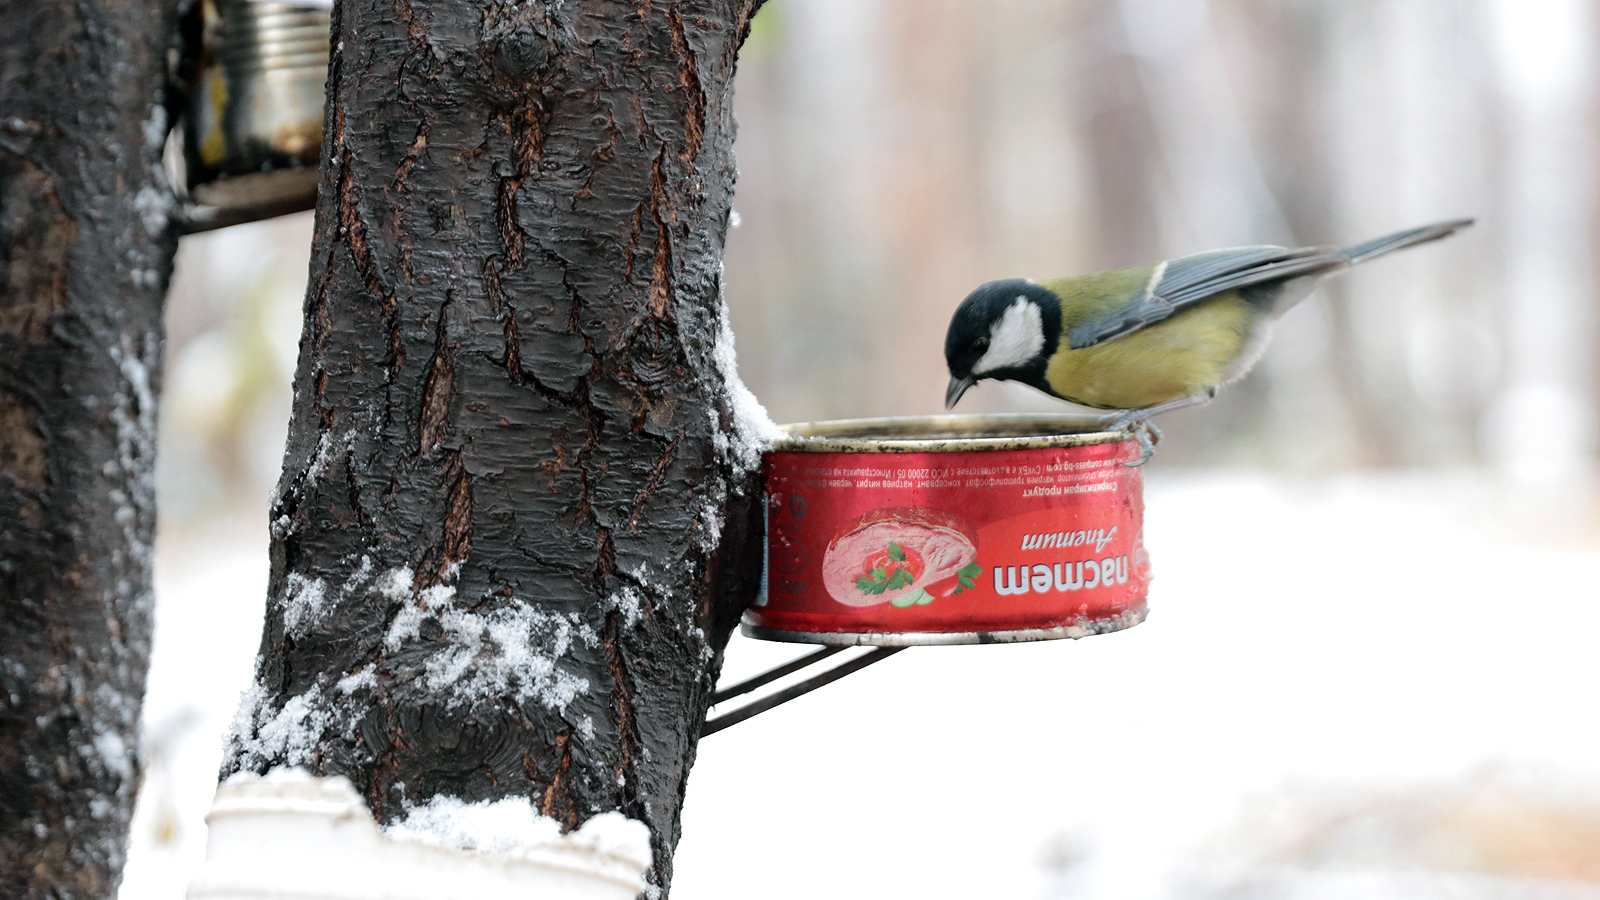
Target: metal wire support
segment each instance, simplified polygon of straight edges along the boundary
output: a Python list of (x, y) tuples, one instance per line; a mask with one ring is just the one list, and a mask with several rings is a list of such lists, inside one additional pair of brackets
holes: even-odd
[[(705, 722), (700, 737), (708, 736), (840, 679), (901, 651), (906, 647), (878, 647), (867, 653), (813, 676), (806, 680)], [(745, 694), (780, 678), (821, 661), (845, 649), (844, 647), (826, 647), (713, 694), (713, 703)]]
[(823, 648), (795, 659), (751, 678), (715, 692), (711, 701), (712, 705), (716, 705), (734, 697), (740, 696), (848, 649), (842, 645)]

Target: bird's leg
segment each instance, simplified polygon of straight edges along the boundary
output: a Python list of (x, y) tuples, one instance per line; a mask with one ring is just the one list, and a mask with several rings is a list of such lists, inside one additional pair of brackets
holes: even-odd
[(1100, 417), (1100, 424), (1108, 430), (1123, 431), (1129, 433), (1140, 444), (1141, 454), (1137, 461), (1124, 464), (1131, 467), (1143, 466), (1153, 456), (1155, 445), (1162, 437), (1161, 432), (1149, 422), (1150, 417), (1160, 413), (1208, 403), (1215, 397), (1216, 387), (1211, 387), (1202, 392), (1140, 409), (1125, 410)]

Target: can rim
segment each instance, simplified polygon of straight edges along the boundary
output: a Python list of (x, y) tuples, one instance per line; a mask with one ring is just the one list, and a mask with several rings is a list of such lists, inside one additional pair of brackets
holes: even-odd
[(890, 647), (935, 646), (1016, 643), (1061, 639), (1075, 639), (1125, 630), (1143, 622), (1148, 614), (1147, 601), (1141, 600), (1138, 606), (1114, 617), (1087, 620), (1056, 626), (995, 631), (944, 632), (814, 632), (785, 630), (756, 625), (746, 620), (740, 624), (743, 635), (760, 640), (840, 646), (869, 646)]
[(943, 415), (849, 419), (794, 423), (777, 426), (789, 436), (773, 441), (773, 452), (938, 452), (1051, 448), (1084, 446), (1133, 440), (1127, 431), (1105, 429), (1103, 416), (1087, 414), (995, 414), (991, 415)]

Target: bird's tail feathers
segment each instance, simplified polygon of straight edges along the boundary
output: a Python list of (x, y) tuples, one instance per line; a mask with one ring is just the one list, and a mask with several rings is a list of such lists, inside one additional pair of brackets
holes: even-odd
[(1474, 223), (1473, 218), (1463, 218), (1431, 224), (1394, 233), (1343, 248), (1339, 252), (1353, 265), (1402, 249), (1444, 238)]

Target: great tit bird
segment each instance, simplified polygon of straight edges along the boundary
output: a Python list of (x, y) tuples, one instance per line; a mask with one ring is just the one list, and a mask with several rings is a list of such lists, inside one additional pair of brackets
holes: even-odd
[(1344, 248), (1256, 246), (1211, 251), (1105, 272), (1042, 282), (1010, 278), (977, 287), (957, 308), (946, 335), (945, 354), (951, 376), (945, 400), (950, 409), (975, 382), (984, 379), (1015, 380), (1076, 404), (1121, 412), (1104, 417), (1107, 428), (1133, 432), (1144, 449), (1139, 465), (1151, 456), (1153, 438), (1147, 419), (1154, 414), (1210, 401), (1219, 387), (1242, 377), (1263, 353), (1272, 321), (1308, 295), (1320, 277), (1391, 252), (1440, 239), (1472, 224), (1472, 219), (1457, 219), (1398, 232)]

